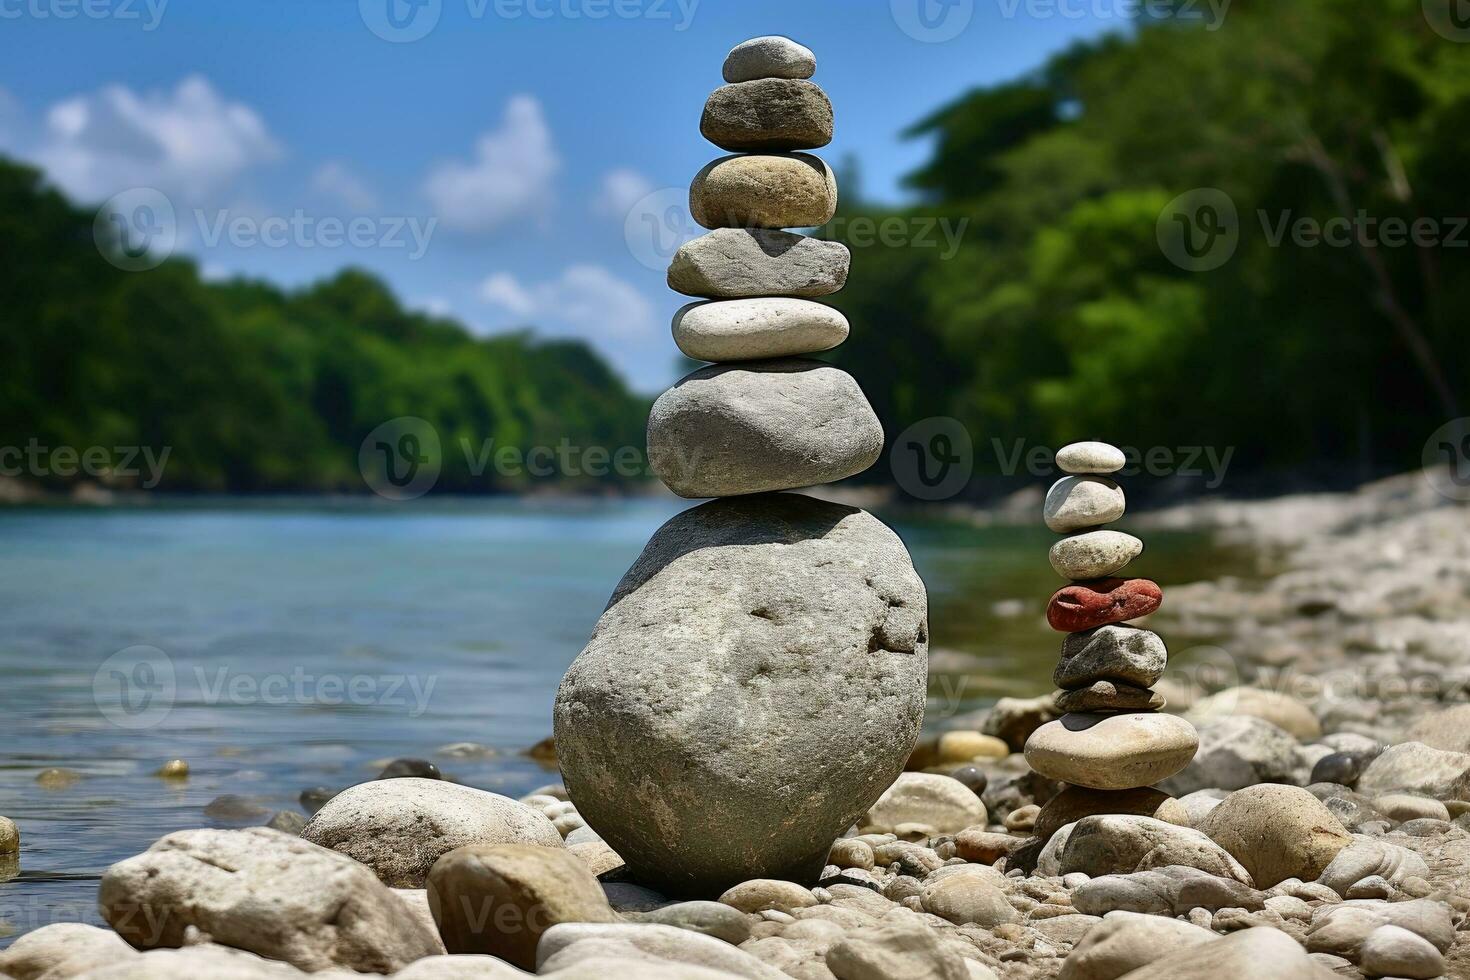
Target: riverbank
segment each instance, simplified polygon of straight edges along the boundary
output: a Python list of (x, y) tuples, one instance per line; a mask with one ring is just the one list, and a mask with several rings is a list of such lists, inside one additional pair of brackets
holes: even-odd
[[(299, 714), (294, 746), (209, 735), (195, 699), (181, 695), (168, 754), (194, 754), (188, 781), (153, 783), (146, 765), (165, 745), (119, 731), (119, 758), (66, 786), (36, 783), (45, 798), (19, 812), (22, 878), (0, 888), (33, 887), (71, 841), (127, 831), (130, 854), (146, 848), (161, 826), (137, 827), (90, 801), (138, 781), (167, 787), (167, 826), (211, 827), (174, 837), (166, 850), (196, 855), (180, 866), (156, 848), (104, 875), (105, 921), (126, 932), (119, 910), (160, 909), (197, 930), (189, 953), (135, 953), (100, 928), (65, 937), (41, 929), (0, 959), (0, 971), (28, 978), (17, 962), (58, 967), (66, 949), (97, 949), (96, 959), (73, 961), (55, 977), (134, 975), (200, 975), (227, 963), (245, 977), (297, 976), (296, 968), (230, 951), (238, 948), (311, 970), (333, 965), (419, 975), (514, 977), (507, 966), (434, 958), (440, 928), (432, 916), (407, 925), (392, 900), (423, 912), (430, 869), (448, 841), (425, 827), (460, 826), (463, 804), (423, 779), (372, 780), (361, 759), (416, 749), (462, 781), (477, 812), (520, 814), (514, 833), (499, 824), (473, 833), (515, 836), (542, 819), (600, 885), (548, 866), (524, 893), (471, 893), (472, 898), (563, 917), (545, 936), (542, 974), (573, 977), (579, 963), (595, 961), (603, 980), (654, 975), (656, 959), (673, 975), (818, 980), (902, 976), (1037, 978), (1162, 977), (1470, 976), (1470, 728), (1457, 671), (1470, 667), (1465, 624), (1470, 621), (1470, 513), (1412, 474), (1345, 494), (1191, 504), (1139, 516), (1150, 544), (1203, 525), (1248, 559), (1226, 576), (1159, 575), (1167, 600), (1151, 622), (1179, 660), (1204, 665), (1169, 678), (1170, 707), (1198, 725), (1202, 745), (1193, 765), (1163, 786), (1175, 799), (1141, 792), (1135, 815), (1091, 815), (1027, 768), (1018, 748), (1048, 714), (1049, 690), (1009, 660), (993, 663), (1016, 696), (989, 710), (939, 719), (929, 753), (837, 844), (816, 887), (751, 881), (705, 902), (679, 903), (636, 886), (555, 782), (524, 762), (513, 777), (502, 763), (545, 731), (534, 684), (521, 677), (488, 738), (474, 706), (491, 693), (475, 610), (487, 555), (536, 522), (519, 510), (467, 541), (464, 527), (431, 513), (410, 522), (347, 524), (354, 552), (312, 565), (333, 588), (278, 581), (304, 540), (340, 539), (341, 524), (259, 523), (240, 540), (225, 516), (191, 524), (153, 565), (126, 569), (131, 580), (169, 573), (167, 588), (185, 594), (191, 553), (228, 548), (232, 596), (274, 581), (304, 624), (340, 615), (342, 575), (353, 568), (360, 629), (376, 627), (429, 566), (459, 590), (436, 599), (434, 618), (404, 608), (397, 640), (354, 654), (382, 667), (316, 666), (373, 675), (408, 656), (441, 676), (433, 712), (385, 732), (383, 705), (361, 705), (355, 731), (323, 740), (320, 704), (231, 707), (264, 734)], [(967, 531), (909, 528), (916, 559), (927, 564), (935, 629), (978, 593), (1013, 606), (1008, 636), (1045, 628), (1020, 595), (1042, 582), (992, 568), (1036, 551), (1037, 538), (996, 553), (1012, 534), (996, 524), (972, 544)], [(532, 575), (538, 595), (558, 574), (545, 542), (573, 533), (590, 542), (604, 535), (591, 520), (527, 541), (500, 588)], [(323, 943), (316, 925), (345, 901), (393, 926), (349, 949)], [(313, 822), (304, 840), (233, 829), (220, 796)], [(248, 894), (291, 896), (293, 912), (261, 929), (241, 929), (231, 909)], [(581, 577), (597, 593), (626, 561), (615, 548), (583, 546)], [(319, 625), (283, 648), (275, 670), (332, 646)], [(321, 878), (352, 883), (335, 890), (274, 876), (271, 855)], [(45, 842), (54, 813), (93, 813), (85, 832)], [(312, 817), (334, 788), (295, 800), (302, 786), (370, 779)], [(194, 894), (219, 861), (237, 868), (203, 909)], [(995, 591), (944, 570), (970, 550)], [(489, 658), (511, 667), (519, 650), (545, 647), (547, 637), (529, 634)], [(635, 549), (659, 514), (620, 529), (616, 540)], [(525, 621), (522, 595), (490, 618), (507, 625)], [(476, 951), (512, 959), (515, 950), (481, 934)], [(555, 634), (572, 651), (589, 626), (576, 621)], [(429, 620), (442, 650), (429, 659), (419, 640)], [(193, 642), (198, 623), (180, 622), (175, 648)], [(564, 591), (547, 609), (577, 608), (576, 592)], [(79, 904), (97, 895), (96, 869), (76, 897)], [(223, 634), (209, 646), (255, 649)], [(158, 532), (130, 527), (125, 542)]]

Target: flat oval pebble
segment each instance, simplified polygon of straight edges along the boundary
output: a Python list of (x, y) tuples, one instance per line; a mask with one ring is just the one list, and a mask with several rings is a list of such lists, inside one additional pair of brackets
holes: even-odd
[(1053, 676), (1054, 685), (1065, 690), (1087, 687), (1100, 680), (1120, 681), (1141, 688), (1149, 688), (1160, 679), (1167, 665), (1167, 650), (1162, 639), (1153, 632), (1133, 627), (1110, 625), (1093, 630), (1070, 634), (1063, 640), (1061, 656)]
[(820, 226), (831, 220), (837, 207), (838, 189), (834, 172), (819, 158), (809, 154), (759, 154), (728, 156), (715, 160), (697, 174), (690, 186), (690, 212), (695, 221), (706, 228), (765, 228), (774, 229)]
[(1187, 768), (1198, 747), (1198, 735), (1192, 725), (1177, 716), (1158, 713), (1107, 714), (1068, 714), (1037, 729), (1027, 741), (1023, 754), (1033, 770), (1044, 776), (1077, 786), (1110, 791), (1148, 787)]
[(785, 36), (762, 36), (743, 42), (732, 49), (724, 63), (722, 75), (726, 82), (737, 83), (767, 78), (804, 79), (812, 77), (816, 70), (816, 56), (812, 50)]
[(1073, 535), (1059, 540), (1049, 550), (1049, 560), (1054, 570), (1064, 578), (1077, 581), (1109, 577), (1120, 571), (1144, 551), (1144, 543), (1134, 535), (1112, 530), (1098, 530)]
[(816, 302), (792, 298), (768, 297), (689, 304), (678, 311), (673, 322), (673, 338), (682, 352), (695, 360), (722, 362), (786, 357), (829, 350), (841, 344), (848, 336), (850, 328), (847, 318), (838, 310)]
[(1069, 476), (1057, 481), (1047, 493), (1044, 505), (1044, 519), (1048, 528), (1059, 533), (1068, 533), (1108, 524), (1121, 518), (1125, 511), (1125, 497), (1121, 488), (1114, 482), (1105, 478), (1090, 476)]
[(1055, 698), (1056, 708), (1062, 712), (1137, 711), (1162, 710), (1167, 704), (1163, 695), (1149, 689), (1111, 680), (1099, 680), (1086, 687), (1068, 691), (1059, 691)]
[(733, 496), (824, 484), (855, 475), (875, 464), (883, 449), (882, 427), (855, 379), (839, 369), (816, 361), (790, 359), (705, 368), (688, 376), (658, 398), (651, 411), (648, 426), (649, 461), (654, 472), (673, 492), (688, 498)]
[(712, 143), (732, 152), (817, 149), (832, 141), (834, 123), (832, 105), (826, 93), (814, 83), (801, 79), (766, 78), (726, 85), (714, 91), (707, 100), (701, 121), (701, 133)]
[(682, 245), (675, 254), (668, 271), (667, 282), (671, 289), (689, 296), (725, 299), (772, 297), (816, 298), (840, 291), (846, 283), (851, 257), (846, 245), (782, 231), (761, 229), (718, 229)]
[(1071, 444), (1058, 451), (1056, 458), (1058, 467), (1064, 472), (1070, 474), (1110, 474), (1122, 469), (1126, 463), (1126, 457), (1120, 449), (1102, 442), (1090, 441)]
[(1139, 578), (1127, 579), (1108, 578), (1090, 582), (1075, 583), (1058, 590), (1049, 601), (1046, 614), (1049, 625), (1056, 630), (1069, 633), (1084, 631), (1107, 625), (1124, 622), (1151, 614), (1162, 605), (1163, 593), (1159, 586), (1151, 580)]

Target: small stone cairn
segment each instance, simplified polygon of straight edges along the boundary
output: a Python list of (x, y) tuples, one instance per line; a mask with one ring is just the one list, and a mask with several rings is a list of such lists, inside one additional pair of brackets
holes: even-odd
[(1048, 558), (1059, 575), (1073, 581), (1053, 595), (1046, 610), (1049, 626), (1066, 634), (1053, 680), (1059, 689), (1054, 700), (1063, 716), (1038, 728), (1025, 743), (1024, 756), (1035, 771), (1069, 786), (1048, 808), (1071, 821), (1091, 814), (1124, 813), (1151, 816), (1166, 797), (1148, 788), (1186, 768), (1198, 748), (1198, 736), (1192, 725), (1177, 716), (1159, 713), (1165, 699), (1152, 689), (1164, 673), (1168, 654), (1160, 636), (1127, 623), (1155, 612), (1163, 601), (1162, 589), (1149, 579), (1117, 577), (1143, 550), (1143, 542), (1131, 535), (1102, 527), (1120, 519), (1126, 510), (1124, 492), (1108, 475), (1123, 468), (1126, 458), (1120, 449), (1097, 441), (1066, 445), (1057, 455), (1057, 465), (1066, 475), (1051, 487), (1044, 502), (1044, 519), (1050, 530), (1066, 535), (1052, 546)]
[(677, 311), (672, 336), (686, 356), (713, 363), (690, 374), (658, 398), (649, 415), (650, 467), (669, 488), (685, 498), (716, 498), (676, 516), (655, 534), (616, 590), (587, 645), (563, 678), (554, 712), (556, 745), (567, 790), (587, 824), (624, 860), (633, 879), (672, 894), (712, 897), (743, 881), (766, 877), (814, 885), (835, 838), (863, 815), (900, 774), (922, 726), (927, 674), (927, 597), (900, 538), (862, 510), (785, 491), (840, 481), (870, 468), (882, 455), (883, 428), (855, 380), (838, 368), (802, 356), (836, 348), (850, 333), (846, 317), (815, 299), (835, 293), (846, 284), (851, 256), (844, 245), (787, 231), (823, 225), (834, 216), (838, 189), (830, 167), (810, 153), (833, 138), (833, 112), (828, 96), (810, 80), (817, 66), (812, 51), (784, 37), (762, 37), (737, 45), (724, 64), (725, 84), (709, 95), (700, 125), (703, 136), (730, 153), (702, 168), (690, 186), (690, 213), (709, 233), (680, 247), (667, 274), (671, 289), (700, 300)]

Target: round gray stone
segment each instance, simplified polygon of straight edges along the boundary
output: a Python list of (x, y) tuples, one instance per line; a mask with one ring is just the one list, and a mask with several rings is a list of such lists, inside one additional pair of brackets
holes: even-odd
[(563, 679), (554, 710), (555, 735), (567, 788), (585, 819), (626, 861), (635, 879), (675, 894), (713, 894), (756, 877), (815, 884), (833, 841), (864, 814), (897, 778), (917, 739), (926, 699), (928, 630), (926, 593), (899, 538), (881, 522), (859, 510), (791, 493), (715, 501), (687, 511), (660, 528), (618, 587), (589, 642)]
[(724, 299), (776, 296), (816, 298), (838, 292), (846, 285), (851, 255), (846, 245), (781, 231), (765, 229), (718, 229), (682, 245), (675, 254), (666, 277), (669, 288), (689, 296)]
[(1044, 504), (1044, 519), (1048, 528), (1059, 533), (1069, 533), (1111, 523), (1122, 517), (1125, 511), (1125, 499), (1122, 489), (1112, 481), (1101, 477), (1083, 476), (1067, 476), (1056, 482), (1047, 493)]
[(835, 308), (807, 300), (774, 297), (694, 303), (680, 309), (673, 320), (673, 338), (682, 352), (696, 360), (724, 362), (786, 357), (829, 350), (839, 345), (847, 338), (850, 328), (847, 318)]
[(1125, 567), (1144, 551), (1143, 541), (1132, 535), (1113, 530), (1097, 530), (1065, 537), (1056, 542), (1050, 549), (1049, 560), (1054, 570), (1064, 578), (1079, 581), (1110, 577)]
[(856, 382), (842, 370), (815, 361), (779, 360), (706, 368), (689, 375), (657, 399), (650, 414), (648, 429), (649, 462), (654, 472), (672, 491), (686, 498), (725, 497), (833, 483), (866, 470), (880, 458), (883, 442), (882, 427)]
[(726, 82), (736, 83), (768, 78), (807, 79), (812, 77), (816, 70), (816, 56), (809, 48), (783, 36), (762, 36), (743, 42), (731, 50), (723, 66), (723, 77)]
[(708, 97), (701, 121), (701, 133), (707, 139), (724, 149), (734, 152), (813, 149), (825, 146), (832, 141), (834, 125), (832, 105), (827, 95), (815, 83), (800, 79), (760, 79), (721, 86)]
[(1056, 458), (1058, 467), (1064, 472), (1070, 474), (1095, 474), (1104, 475), (1116, 472), (1126, 466), (1126, 457), (1120, 449), (1103, 442), (1089, 441), (1070, 444), (1058, 451)]

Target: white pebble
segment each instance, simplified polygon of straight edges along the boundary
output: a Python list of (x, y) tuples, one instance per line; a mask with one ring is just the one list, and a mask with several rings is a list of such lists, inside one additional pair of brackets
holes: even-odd
[(1120, 449), (1102, 442), (1089, 441), (1071, 444), (1062, 448), (1056, 455), (1057, 466), (1065, 473), (1082, 475), (1089, 474), (1110, 474), (1122, 469), (1126, 463), (1126, 457)]

